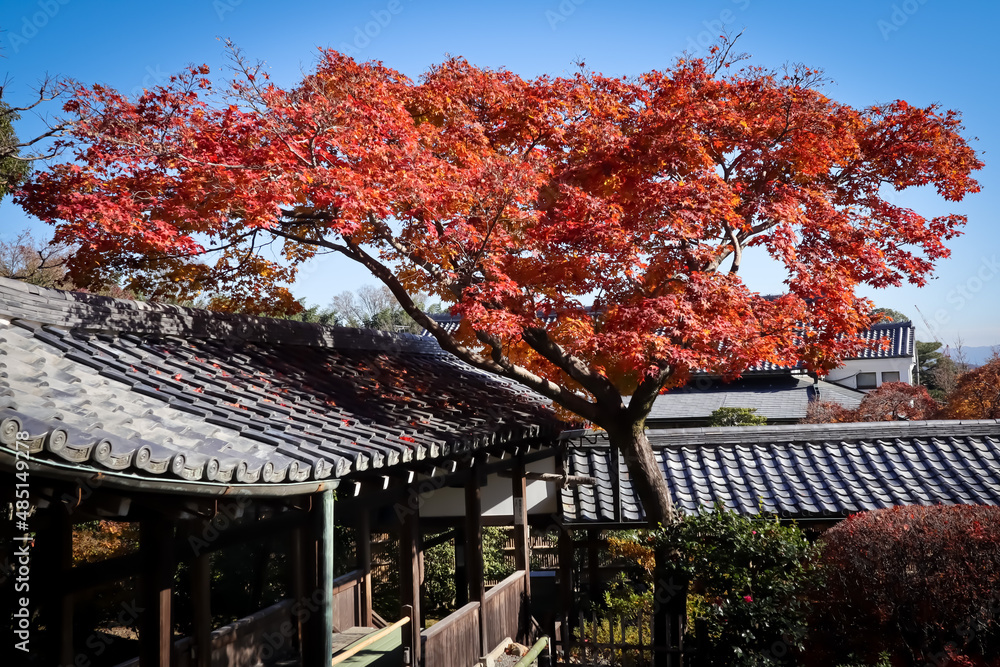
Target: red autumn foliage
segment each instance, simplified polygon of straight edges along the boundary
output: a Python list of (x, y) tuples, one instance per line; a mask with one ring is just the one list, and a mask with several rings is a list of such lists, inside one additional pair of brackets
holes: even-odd
[(1000, 355), (994, 353), (988, 362), (961, 375), (955, 388), (948, 397), (947, 403), (942, 412), (946, 419), (1000, 419)]
[(810, 649), (820, 666), (846, 663), (850, 654), (873, 665), (882, 651), (888, 651), (895, 664), (973, 665), (977, 667), (1000, 666), (1000, 506), (902, 506), (853, 515), (822, 535), (824, 584), (818, 595)]
[(886, 421), (909, 421), (935, 419), (941, 409), (923, 386), (915, 386), (900, 382), (882, 384), (879, 388), (868, 393), (856, 409), (850, 410), (836, 403), (819, 401), (810, 403), (804, 423), (836, 423)]
[[(234, 78), (213, 82), (206, 67), (195, 67), (134, 100), (104, 86), (79, 86), (65, 109), (77, 121), (68, 140), (79, 159), (36, 174), (16, 199), (32, 214), (57, 226), (56, 238), (81, 247), (70, 266), (73, 282), (86, 286), (124, 275), (136, 292), (184, 299), (204, 291), (218, 295), (212, 307), (274, 314), (297, 307), (287, 287), (302, 262), (333, 251), (361, 264), (388, 287), (405, 311), (451, 352), (477, 368), (519, 381), (603, 429), (624, 452), (649, 517), (656, 522), (669, 514), (669, 494), (641, 429), (654, 397), (666, 387), (682, 385), (694, 368), (734, 377), (753, 363), (797, 364), (823, 373), (861, 345), (856, 333), (870, 324), (871, 302), (854, 294), (859, 285), (920, 284), (965, 222), (963, 215), (924, 216), (883, 197), (886, 191), (928, 186), (950, 202), (980, 189), (971, 174), (983, 165), (964, 140), (959, 113), (897, 101), (857, 108), (824, 95), (821, 74), (805, 67), (776, 71), (737, 65), (725, 43), (707, 59), (681, 59), (671, 68), (626, 78), (582, 70), (572, 76), (525, 79), (509, 71), (478, 68), (457, 57), (433, 67), (416, 82), (378, 62), (359, 63), (336, 51), (321, 51), (315, 69), (294, 86), (280, 87), (236, 52)], [(749, 247), (760, 247), (786, 268), (788, 293), (772, 300), (749, 290), (739, 274)], [(465, 322), (456, 334), (437, 325), (410, 296), (418, 292), (438, 296)]]
[(901, 382), (882, 383), (876, 390), (868, 393), (859, 406), (852, 414), (852, 421), (911, 421), (933, 419), (940, 408), (924, 386), (916, 386)]

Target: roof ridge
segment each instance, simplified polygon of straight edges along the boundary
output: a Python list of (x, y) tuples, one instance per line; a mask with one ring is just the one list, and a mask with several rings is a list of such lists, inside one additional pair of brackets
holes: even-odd
[(361, 349), (434, 354), (445, 354), (433, 338), (368, 329), (359, 329), (249, 315), (217, 312), (162, 303), (134, 301), (82, 292), (74, 292), (36, 286), (12, 279), (0, 277), (0, 318), (23, 320), (43, 325), (100, 333), (155, 335), (165, 337), (221, 339), (228, 341), (298, 345), (347, 349)]

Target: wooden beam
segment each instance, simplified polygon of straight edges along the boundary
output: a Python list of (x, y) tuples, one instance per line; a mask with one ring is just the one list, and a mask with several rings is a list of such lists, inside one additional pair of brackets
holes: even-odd
[(402, 518), (399, 545), (399, 560), (401, 592), (401, 598), (403, 605), (410, 608), (409, 614), (412, 620), (412, 628), (410, 645), (411, 665), (419, 665), (421, 660), (420, 624), (421, 614), (421, 583), (423, 578), (421, 568), (421, 536), (419, 522), (419, 509), (414, 509), (406, 512)]
[(142, 600), (140, 618), (140, 664), (144, 667), (170, 667), (172, 640), (172, 587), (176, 566), (174, 550), (174, 525), (164, 517), (154, 514), (142, 519), (140, 523), (140, 553), (142, 564)]
[(465, 528), (466, 538), (465, 559), (470, 601), (479, 602), (480, 656), (485, 655), (492, 647), (487, 646), (487, 640), (485, 610), (485, 590), (483, 556), (482, 551), (483, 531), (480, 474), (480, 466), (476, 465), (465, 487)]

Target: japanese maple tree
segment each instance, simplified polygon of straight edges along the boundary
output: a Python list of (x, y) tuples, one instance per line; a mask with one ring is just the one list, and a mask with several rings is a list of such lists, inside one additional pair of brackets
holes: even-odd
[[(124, 275), (134, 290), (154, 296), (215, 295), (214, 308), (273, 313), (296, 307), (287, 288), (300, 264), (319, 253), (337, 252), (367, 267), (442, 347), (477, 368), (516, 380), (606, 432), (623, 454), (651, 522), (671, 517), (670, 496), (644, 434), (645, 418), (658, 392), (684, 383), (693, 369), (734, 377), (753, 363), (799, 363), (823, 373), (860, 344), (854, 333), (868, 324), (872, 303), (855, 296), (856, 285), (921, 284), (965, 220), (957, 214), (928, 218), (888, 200), (884, 191), (929, 185), (951, 202), (979, 189), (970, 174), (982, 165), (964, 139), (958, 113), (899, 101), (857, 109), (823, 95), (819, 73), (802, 67), (780, 72), (741, 67), (725, 43), (708, 59), (679, 60), (672, 68), (625, 79), (580, 69), (574, 76), (526, 79), (508, 71), (483, 69), (456, 58), (433, 67), (416, 82), (376, 62), (359, 63), (335, 51), (321, 51), (315, 69), (293, 87), (282, 88), (236, 52), (233, 75), (214, 83), (206, 67), (196, 67), (134, 100), (104, 86), (80, 87), (65, 108), (71, 116), (76, 159), (39, 174), (21, 190), (18, 201), (30, 212), (57, 225), (57, 239), (80, 244), (71, 266), (73, 282), (86, 286)], [(770, 299), (750, 291), (740, 277), (746, 247), (759, 246), (787, 268), (787, 293)], [(410, 295), (427, 292), (447, 302), (464, 323), (453, 335), (421, 311)]]

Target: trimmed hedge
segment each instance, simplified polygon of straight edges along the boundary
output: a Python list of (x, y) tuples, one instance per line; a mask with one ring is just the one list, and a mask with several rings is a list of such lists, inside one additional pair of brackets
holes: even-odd
[(820, 567), (824, 582), (816, 597), (809, 653), (821, 665), (833, 665), (859, 660), (873, 664), (884, 651), (894, 664), (1000, 666), (1000, 508), (988, 506), (904, 506), (853, 515), (822, 535), (824, 549)]

